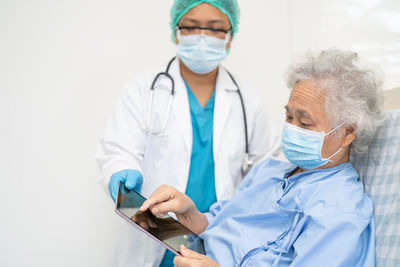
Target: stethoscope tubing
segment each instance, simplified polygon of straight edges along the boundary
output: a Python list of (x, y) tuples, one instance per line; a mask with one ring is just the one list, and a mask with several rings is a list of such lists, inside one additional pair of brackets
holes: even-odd
[[(169, 62), (167, 66), (166, 71), (158, 73), (153, 80), (150, 90), (149, 102), (147, 114), (147, 127), (150, 128), (150, 114), (152, 106), (154, 91), (156, 83), (161, 76), (165, 76), (170, 80), (171, 84), (171, 90), (168, 103), (166, 117), (164, 121), (160, 131), (155, 134), (161, 133), (165, 130), (168, 120), (172, 104), (173, 98), (175, 94), (175, 83), (173, 77), (169, 74), (169, 70), (172, 63), (177, 57), (173, 57)], [(231, 73), (226, 69), (225, 69), (233, 82), (237, 88), (238, 95), (241, 103), (244, 123), (245, 143), (245, 156), (243, 160), (246, 161), (246, 165), (251, 167), (252, 163), (249, 159), (249, 152), (248, 133), (248, 129), (246, 113), (244, 101), (238, 84)], [(249, 169), (243, 167), (242, 170), (244, 174), (248, 172)]]

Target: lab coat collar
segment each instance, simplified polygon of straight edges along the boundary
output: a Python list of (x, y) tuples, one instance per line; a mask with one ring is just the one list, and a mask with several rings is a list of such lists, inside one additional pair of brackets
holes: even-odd
[(213, 147), (214, 161), (217, 160), (223, 135), (228, 119), (231, 109), (232, 103), (232, 99), (230, 95), (233, 91), (234, 95), (238, 89), (230, 77), (225, 68), (220, 66), (216, 83), (215, 101), (214, 110), (213, 135)]
[(193, 138), (191, 118), (187, 90), (180, 72), (179, 60), (176, 58), (171, 65), (170, 70), (170, 75), (173, 77), (175, 85), (175, 94), (173, 99), (172, 108), (173, 111), (180, 127), (185, 145), (190, 156), (192, 150), (192, 146)]
[(225, 90), (234, 91), (238, 91), (239, 89), (235, 84), (231, 78), (228, 73), (228, 71), (225, 67), (221, 66), (219, 66), (217, 81), (216, 84), (218, 88), (218, 85), (222, 86)]

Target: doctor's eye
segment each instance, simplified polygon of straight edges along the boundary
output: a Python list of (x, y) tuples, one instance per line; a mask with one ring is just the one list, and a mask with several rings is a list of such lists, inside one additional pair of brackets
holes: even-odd
[(194, 33), (200, 31), (195, 27), (182, 27), (181, 31), (185, 34), (190, 33)]
[(203, 33), (209, 36), (215, 37), (221, 39), (226, 39), (227, 35), (231, 32), (231, 29), (224, 29), (207, 27), (193, 26), (186, 26), (180, 25), (182, 26), (177, 26), (177, 30), (179, 30), (182, 35), (195, 35)]

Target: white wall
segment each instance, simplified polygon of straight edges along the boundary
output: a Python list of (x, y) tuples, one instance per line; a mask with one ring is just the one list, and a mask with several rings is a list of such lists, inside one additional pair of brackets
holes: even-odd
[(311, 48), (316, 49), (322, 49), (334, 46), (354, 51), (371, 62), (376, 63), (384, 70), (386, 77), (385, 90), (400, 86), (400, 0), (326, 0), (322, 1), (310, 0), (292, 0), (292, 13), (293, 27), (293, 46), (295, 53)]
[[(112, 204), (97, 182), (98, 171), (93, 157), (97, 142), (107, 119), (125, 82), (135, 74), (154, 67), (164, 66), (174, 54), (174, 45), (170, 42), (169, 11), (172, 1), (160, 0), (155, 1), (65, 0), (0, 0), (0, 180), (0, 266), (110, 266), (120, 220), (114, 213)], [(368, 1), (266, 0), (241, 0), (242, 15), (239, 33), (234, 41), (230, 57), (225, 64), (231, 71), (259, 88), (272, 118), (278, 126), (283, 117), (283, 107), (289, 92), (284, 86), (283, 72), (296, 51), (308, 48), (322, 48), (334, 45), (348, 47), (362, 44), (365, 38), (382, 43), (389, 37), (390, 46), (375, 58), (389, 59), (389, 70), (395, 73), (389, 82), (399, 85), (397, 78), (399, 63), (399, 8), (397, 0)], [(332, 24), (341, 13), (326, 13), (330, 8), (352, 3), (357, 6), (377, 2), (387, 6), (394, 18), (389, 24), (395, 28), (386, 36), (375, 31), (369, 32), (367, 25), (368, 16), (360, 18), (357, 23), (362, 30), (356, 37), (347, 33), (343, 39), (337, 31), (333, 37), (332, 30), (325, 31), (325, 23)], [(346, 29), (353, 21), (344, 21), (341, 27)], [(327, 22), (323, 19), (330, 14), (332, 18)]]

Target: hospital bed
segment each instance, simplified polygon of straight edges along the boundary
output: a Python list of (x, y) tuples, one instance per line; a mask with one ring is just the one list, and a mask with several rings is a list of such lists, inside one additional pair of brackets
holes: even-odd
[(351, 160), (357, 170), (364, 185), (366, 193), (370, 196), (374, 204), (374, 211), (376, 227), (376, 266), (381, 267), (396, 267), (400, 266), (400, 87), (395, 89), (385, 92), (385, 119), (383, 124), (378, 130), (366, 154), (362, 156), (351, 155)]

